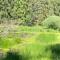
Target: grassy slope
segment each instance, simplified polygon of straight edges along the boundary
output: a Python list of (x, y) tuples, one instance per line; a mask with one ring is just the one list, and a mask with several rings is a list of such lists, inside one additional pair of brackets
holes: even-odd
[[(16, 50), (22, 55), (23, 59), (20, 60), (52, 60), (52, 54), (50, 49), (49, 48), (51, 44), (52, 46), (56, 44), (59, 44), (60, 34), (57, 32), (53, 30), (49, 29), (50, 30), (44, 29), (41, 27), (29, 27), (25, 26), (25, 27), (22, 26), (18, 27), (18, 25), (12, 33), (10, 31), (9, 34), (6, 36), (8, 37), (4, 36), (7, 38), (4, 39), (5, 41), (1, 42), (0, 43), (3, 43), (0, 45), (3, 49), (4, 51), (5, 48), (9, 49), (7, 48), (11, 48), (15, 51)], [(9, 42), (8, 44), (8, 40), (10, 40)], [(6, 42), (7, 45), (5, 45)], [(15, 42), (18, 41), (17, 43)], [(7, 43), (6, 41), (7, 40)]]

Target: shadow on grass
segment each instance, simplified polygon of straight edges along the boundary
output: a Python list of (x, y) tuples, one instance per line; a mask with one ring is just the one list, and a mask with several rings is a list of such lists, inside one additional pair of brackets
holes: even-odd
[(25, 57), (21, 55), (16, 52), (7, 52), (7, 54), (5, 58), (2, 60), (27, 60), (27, 58), (25, 58)]
[(54, 44), (56, 45), (52, 45), (50, 49), (51, 49), (52, 56), (52, 60), (60, 60), (60, 44)]

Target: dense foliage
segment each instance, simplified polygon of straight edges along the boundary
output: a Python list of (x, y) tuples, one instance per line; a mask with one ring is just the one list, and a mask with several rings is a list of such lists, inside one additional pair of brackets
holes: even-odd
[(19, 20), (20, 24), (27, 25), (40, 25), (41, 21), (42, 21), (49, 16), (54, 15), (60, 16), (60, 1), (59, 0), (55, 1), (57, 0), (0, 0), (0, 20)]
[(46, 27), (47, 28), (56, 29), (60, 30), (60, 17), (56, 16), (51, 16), (49, 17), (42, 22), (42, 25)]

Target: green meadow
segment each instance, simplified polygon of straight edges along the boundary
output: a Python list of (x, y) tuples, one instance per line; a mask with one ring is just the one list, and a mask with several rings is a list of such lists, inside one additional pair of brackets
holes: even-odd
[(60, 60), (60, 0), (0, 0), (0, 60)]
[(51, 29), (45, 29), (44, 27), (38, 26), (29, 27), (27, 26), (13, 26), (15, 27), (13, 31), (13, 29), (6, 31), (9, 33), (5, 34), (4, 31), (5, 31), (2, 27), (1, 31), (0, 38), (0, 48), (2, 55), (2, 57), (0, 57), (0, 60), (59, 60), (60, 58), (60, 33), (58, 31)]

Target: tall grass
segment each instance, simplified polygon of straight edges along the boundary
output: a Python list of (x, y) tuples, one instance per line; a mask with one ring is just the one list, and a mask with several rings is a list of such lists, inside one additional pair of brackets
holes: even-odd
[(40, 41), (40, 43), (52, 43), (57, 40), (57, 34), (53, 33), (41, 33), (37, 36), (36, 40)]
[(15, 38), (17, 37), (13, 38), (4, 37), (2, 38), (1, 36), (0, 41), (0, 48), (10, 48), (14, 45), (18, 44), (22, 41), (21, 40), (20, 38)]
[[(19, 57), (15, 60), (52, 60), (53, 59), (52, 56), (54, 56), (54, 52), (52, 55), (52, 47), (50, 50), (50, 48), (52, 45), (54, 49), (54, 42), (56, 45), (56, 41), (60, 42), (59, 41), (60, 39), (58, 39), (58, 34), (59, 36), (60, 38), (60, 34), (58, 32), (57, 34), (57, 30), (56, 33), (54, 29), (53, 31), (49, 29), (50, 30), (46, 29), (45, 29), (41, 27), (30, 27), (24, 26), (26, 27), (20, 26), (18, 26), (11, 34), (11, 31), (8, 32), (8, 35), (3, 36), (3, 35), (4, 34), (0, 35), (0, 48), (4, 49), (5, 48), (9, 48), (13, 49), (13, 52), (9, 51), (5, 57), (4, 59), (6, 60), (10, 60), (8, 59), (13, 60), (17, 57)], [(20, 54), (18, 54), (14, 52), (15, 50), (16, 49), (17, 49), (19, 53)]]

